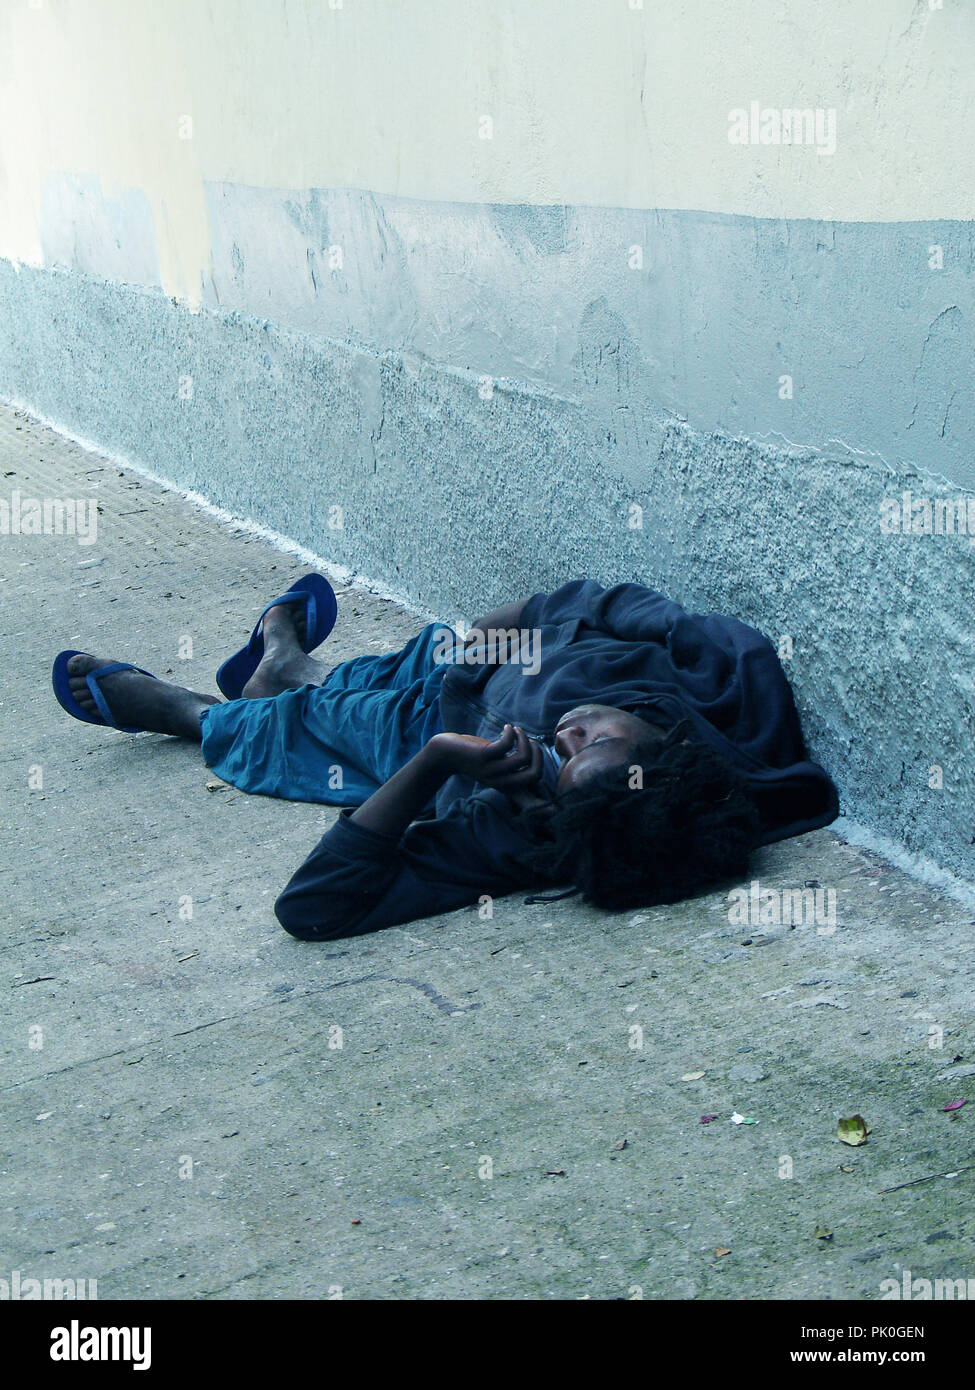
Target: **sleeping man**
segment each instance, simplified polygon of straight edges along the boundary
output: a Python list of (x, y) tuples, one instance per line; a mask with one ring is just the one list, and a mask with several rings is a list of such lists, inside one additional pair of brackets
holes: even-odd
[(678, 900), (729, 878), (744, 876), (753, 848), (828, 824), (837, 814), (837, 793), (823, 768), (808, 760), (790, 687), (769, 639), (734, 618), (689, 613), (659, 593), (633, 582), (608, 588), (580, 579), (485, 615), (463, 639), (445, 624), (430, 624), (397, 653), (356, 657), (331, 668), (309, 654), (332, 627), (335, 599), (321, 576), (308, 576), (266, 607), (247, 647), (223, 664), (217, 678), (226, 702), (157, 680), (139, 668), (78, 652), (62, 652), (53, 668), (56, 697), (74, 717), (130, 731), (151, 730), (197, 741), (210, 768), (242, 791), (346, 807), (281, 893), (274, 908), (283, 927), (299, 939), (323, 940), (363, 933), (525, 889), (575, 888), (597, 907), (620, 910)]

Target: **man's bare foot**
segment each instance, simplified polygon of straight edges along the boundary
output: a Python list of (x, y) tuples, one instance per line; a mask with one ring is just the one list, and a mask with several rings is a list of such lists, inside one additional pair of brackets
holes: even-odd
[(263, 659), (241, 692), (244, 698), (272, 697), (285, 691), (297, 689), (306, 684), (321, 685), (327, 672), (326, 663), (315, 660), (302, 650), (301, 643), (305, 628), (305, 612), (298, 604), (278, 604), (267, 612), (262, 621), (264, 652)]
[[(203, 709), (220, 702), (214, 697), (197, 693), (160, 680), (131, 671), (113, 673), (98, 680), (98, 685), (113, 716), (119, 724), (201, 741), (202, 737), (199, 718)], [(67, 662), (71, 694), (86, 712), (99, 713), (85, 677), (88, 673), (111, 664), (113, 659), (78, 653)]]

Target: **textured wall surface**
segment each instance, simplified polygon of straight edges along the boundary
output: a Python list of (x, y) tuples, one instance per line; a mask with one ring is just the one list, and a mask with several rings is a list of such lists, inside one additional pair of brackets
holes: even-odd
[[(813, 750), (837, 777), (846, 812), (966, 878), (975, 877), (975, 652), (970, 535), (888, 534), (881, 523), (884, 498), (975, 498), (975, 147), (960, 137), (975, 99), (975, 11), (965, 3), (744, 0), (727, 12), (707, 0), (652, 3), (323, 0), (178, 0), (134, 6), (121, 0), (51, 0), (36, 7), (0, 1), (0, 396), (452, 618), (585, 572), (607, 583), (632, 577), (666, 590), (692, 608), (724, 608), (781, 638)], [(831, 145), (730, 141), (732, 110), (811, 108), (836, 118)]]
[(844, 446), (890, 459), (908, 459), (975, 487), (975, 224), (967, 222), (853, 223), (751, 218), (697, 212), (520, 205), (435, 204), (347, 191), (298, 193), (221, 185), (208, 188), (213, 246), (202, 299), (211, 308), (273, 318), (281, 327), (381, 351), (392, 350), (470, 373), (537, 385), (586, 407), (594, 446), (605, 465), (638, 482), (643, 472), (652, 416), (665, 412), (709, 433), (716, 429), (806, 447)]
[[(975, 715), (972, 649), (975, 550), (967, 535), (887, 534), (881, 524), (881, 503), (910, 489), (914, 497), (968, 496), (922, 471), (840, 451), (794, 450), (655, 418), (639, 393), (622, 398), (633, 418), (625, 468), (619, 466), (621, 430), (599, 397), (599, 370), (610, 372), (617, 400), (619, 366), (598, 338), (579, 344), (593, 381), (582, 397), (502, 379), (487, 388), (474, 375), (394, 352), (379, 353), (310, 337), (238, 313), (188, 312), (157, 292), (135, 291), (69, 272), (20, 270), (0, 264), (0, 298), (18, 325), (16, 346), (6, 340), (0, 359), (5, 392), (70, 430), (110, 443), (122, 455), (400, 591), (444, 616), (473, 618), (480, 607), (586, 573), (606, 583), (633, 578), (664, 589), (693, 609), (724, 609), (793, 644), (788, 668), (813, 750), (838, 779), (846, 812), (963, 876), (971, 878)], [(192, 397), (180, 400), (179, 377), (192, 383)], [(942, 768), (944, 786), (933, 791), (931, 768)]]

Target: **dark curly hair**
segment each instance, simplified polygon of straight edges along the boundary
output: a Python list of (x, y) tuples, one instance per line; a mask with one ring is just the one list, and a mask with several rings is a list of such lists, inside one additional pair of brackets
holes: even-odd
[(643, 742), (629, 765), (608, 770), (543, 806), (524, 811), (519, 819), (534, 846), (538, 867), (551, 882), (572, 883), (588, 903), (616, 911), (679, 901), (729, 877), (744, 875), (761, 833), (757, 809), (737, 772), (726, 759), (694, 738), (689, 721), (684, 720), (661, 739)]

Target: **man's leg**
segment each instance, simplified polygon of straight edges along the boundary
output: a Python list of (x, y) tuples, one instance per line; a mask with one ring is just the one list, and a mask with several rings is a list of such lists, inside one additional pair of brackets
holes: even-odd
[[(360, 804), (439, 730), (439, 683), (447, 667), (436, 664), (435, 650), (442, 642), (439, 625), (431, 625), (398, 652), (352, 659), (331, 670), (302, 651), (293, 613), (283, 605), (269, 611), (264, 620), (265, 655), (240, 700), (226, 702), (133, 672), (119, 672), (98, 681), (104, 697), (117, 722), (202, 742), (206, 762), (219, 776), (248, 792), (341, 805)], [(84, 674), (110, 662), (86, 653), (70, 659), (69, 672), (72, 692), (85, 710), (96, 710)]]
[[(219, 699), (133, 672), (118, 672), (100, 680), (99, 684), (110, 710), (118, 723), (201, 742), (200, 714), (204, 710), (220, 703)], [(303, 611), (297, 621), (287, 605), (270, 609), (263, 622), (265, 647), (263, 659), (243, 692), (244, 698), (265, 698), (309, 684), (320, 684), (327, 671), (325, 664), (314, 660), (302, 651), (300, 640), (305, 622)], [(85, 676), (115, 660), (79, 653), (68, 662), (70, 690), (78, 703), (88, 712), (98, 712)]]
[(306, 684), (321, 685), (329, 669), (325, 662), (314, 659), (303, 651), (301, 644), (305, 630), (305, 612), (292, 605), (278, 605), (267, 612), (262, 621), (262, 631), (264, 642), (264, 655), (253, 675), (243, 688), (243, 697), (248, 699), (272, 697), (288, 690), (295, 690)]
[[(353, 658), (329, 670), (301, 652), (291, 615), (282, 607), (268, 636), (269, 646), (264, 664), (245, 693), (251, 697), (213, 706), (202, 716), (204, 760), (218, 776), (247, 792), (335, 805), (360, 805), (441, 729), (438, 688), (447, 668), (437, 660), (439, 625), (430, 625), (397, 652)], [(269, 691), (262, 699), (255, 694), (262, 687)]]
[[(202, 694), (135, 672), (116, 672), (98, 681), (112, 715), (118, 723), (190, 739), (198, 743), (202, 741), (200, 715), (206, 709), (220, 702), (214, 697)], [(85, 677), (88, 673), (110, 664), (115, 659), (77, 653), (68, 663), (69, 682), (72, 695), (86, 712), (99, 713)]]

